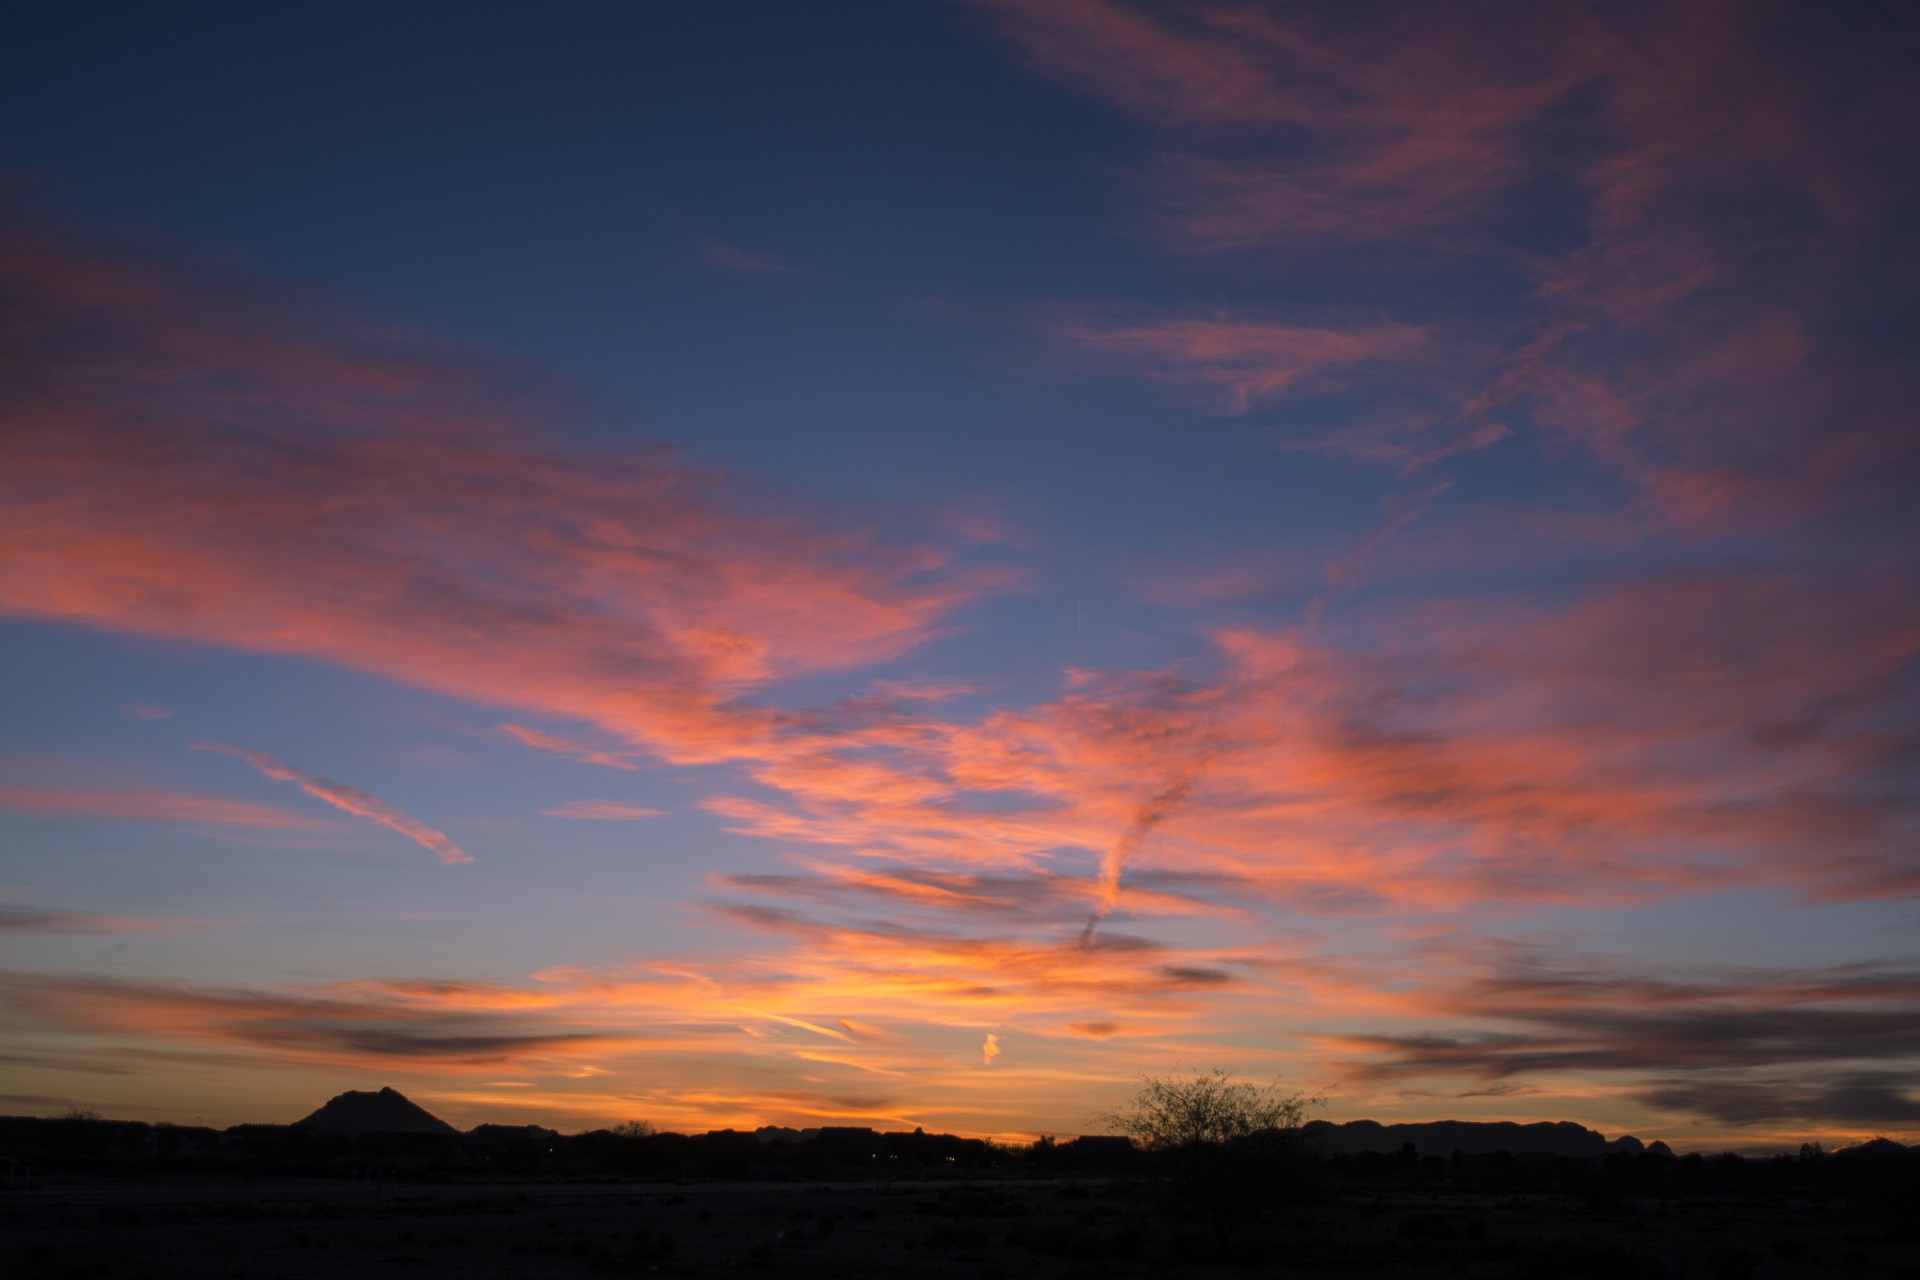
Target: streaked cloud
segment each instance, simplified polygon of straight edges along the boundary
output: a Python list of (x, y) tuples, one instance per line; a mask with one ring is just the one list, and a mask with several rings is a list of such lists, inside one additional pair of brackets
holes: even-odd
[(1802, 971), (1719, 963), (1678, 978), (1643, 961), (1561, 953), (1538, 944), (1498, 946), (1459, 938), (1417, 948), (1419, 976), (1393, 996), (1405, 1020), (1428, 1022), (1429, 1030), (1317, 1034), (1325, 1051), (1345, 1057), (1345, 1075), (1356, 1082), (1461, 1077), (1503, 1088), (1567, 1079), (1619, 1081), (1650, 1106), (1735, 1125), (1786, 1124), (1826, 1119), (1853, 1124), (1897, 1120), (1904, 1106), (1896, 1068), (1920, 1054), (1920, 968), (1913, 960), (1846, 964)]
[(601, 800), (576, 800), (540, 811), (546, 816), (568, 819), (625, 821), (646, 819), (661, 816), (665, 811), (625, 803)]
[[(1740, 885), (1782, 885), (1825, 898), (1913, 891), (1904, 835), (1915, 804), (1897, 785), (1912, 735), (1887, 730), (1916, 712), (1905, 673), (1915, 618), (1893, 583), (1757, 575), (1631, 579), (1557, 607), (1429, 602), (1410, 615), (1390, 609), (1318, 644), (1298, 632), (1220, 632), (1212, 663), (1091, 678), (1058, 700), (965, 723), (846, 730), (752, 769), (755, 779), (787, 793), (785, 804), (740, 797), (709, 802), (736, 830), (773, 839), (880, 852), (939, 875), (1029, 868), (1070, 848), (1140, 866), (1212, 874), (1300, 910), (1344, 901), (1431, 908), (1533, 901), (1631, 901)], [(959, 898), (966, 886), (932, 876), (893, 889)], [(1113, 868), (1080, 882), (1090, 911), (1112, 890)], [(1157, 795), (1183, 799), (1141, 830)]]
[(1337, 328), (1287, 323), (1262, 317), (1220, 313), (1201, 316), (1128, 316), (1090, 314), (1057, 318), (1048, 327), (1050, 335), (1130, 372), (1190, 390), (1209, 409), (1239, 415), (1291, 393), (1331, 390), (1343, 386), (1368, 369), (1417, 356), (1432, 347), (1432, 338), (1414, 326), (1383, 321)]
[(506, 1024), (479, 1012), (440, 1012), (399, 992), (312, 991), (291, 993), (224, 988), (216, 989), (74, 977), (36, 983), (15, 977), (0, 984), (9, 1003), (66, 1025), (163, 1034), (165, 1038), (214, 1046), (235, 1046), (297, 1061), (359, 1066), (384, 1059), (413, 1059), (493, 1069), (502, 1061), (580, 1051), (600, 1038), (591, 1031)]
[(1157, 184), (1169, 230), (1184, 248), (1219, 250), (1310, 238), (1337, 241), (1436, 236), (1466, 217), (1486, 215), (1510, 186), (1533, 172), (1524, 128), (1571, 92), (1603, 76), (1618, 46), (1603, 25), (1583, 10), (1481, 5), (1473, 15), (1426, 15), (1403, 9), (1392, 21), (1354, 22), (1332, 7), (1299, 6), (1282, 12), (1250, 3), (1210, 3), (1176, 8), (1114, 0), (1079, 0), (1044, 6), (985, 0), (984, 7), (1035, 68), (1098, 94), (1162, 133), (1168, 143)]
[(1700, 1114), (1733, 1126), (1778, 1125), (1822, 1126), (1837, 1123), (1870, 1128), (1906, 1130), (1920, 1119), (1920, 1090), (1915, 1089), (1912, 1076), (1905, 1073), (1866, 1072), (1842, 1074), (1834, 1078), (1811, 1081), (1799, 1076), (1758, 1081), (1697, 1075), (1664, 1082), (1645, 1094), (1647, 1103), (1664, 1110)]
[(329, 824), (269, 805), (206, 796), (149, 789), (85, 789), (65, 787), (0, 786), (0, 809), (16, 812), (123, 821), (145, 821), (260, 830), (317, 830)]
[(591, 727), (660, 757), (688, 763), (756, 754), (782, 718), (748, 696), (772, 680), (896, 657), (939, 631), (959, 606), (1011, 580), (1006, 569), (960, 563), (958, 549), (857, 515), (836, 517), (650, 445), (609, 452), (564, 444), (555, 427), (586, 412), (580, 397), (504, 360), (391, 337), (338, 317), (303, 313), (269, 289), (8, 227), (0, 241), (7, 324), (33, 345), (43, 376), (9, 387), (0, 463), (10, 552), (0, 573), (0, 610), (6, 614), (320, 659), (449, 694)]
[(208, 922), (192, 918), (131, 916), (107, 913), (76, 911), (18, 903), (0, 903), (0, 932), (32, 932), (93, 934), (109, 936), (152, 936), (204, 928)]
[(501, 732), (530, 747), (571, 757), (586, 762), (631, 772), (638, 767), (631, 759), (607, 751), (582, 744), (555, 734), (511, 723), (503, 723), (497, 727)]
[[(1848, 59), (1816, 57), (1759, 9), (1731, 4), (1548, 6), (1478, 3), (1440, 13), (1407, 6), (1265, 5), (1226, 0), (1182, 6), (1103, 0), (1044, 5), (982, 0), (975, 6), (1033, 71), (1083, 88), (1147, 127), (1146, 187), (1162, 242), (1175, 251), (1240, 254), (1262, 278), (1283, 283), (1293, 261), (1336, 262), (1377, 283), (1390, 272), (1425, 328), (1471, 328), (1505, 350), (1452, 405), (1383, 432), (1377, 413), (1320, 437), (1407, 458), (1450, 455), (1519, 425), (1580, 448), (1634, 482), (1645, 507), (1689, 528), (1779, 527), (1818, 509), (1892, 498), (1920, 476), (1920, 454), (1896, 404), (1912, 405), (1916, 388), (1899, 355), (1872, 337), (1872, 315), (1899, 306), (1904, 282), (1834, 266), (1888, 261), (1900, 233), (1886, 212), (1911, 194), (1901, 158), (1911, 134), (1861, 83), (1890, 83), (1901, 40), (1850, 39)], [(1260, 331), (1196, 313), (1118, 340), (1143, 376), (1212, 388), (1230, 410), (1291, 384), (1314, 351), (1341, 352), (1305, 334), (1275, 334), (1270, 357)], [(1475, 263), (1481, 280), (1519, 286), (1474, 306), (1436, 302), (1427, 290), (1444, 261)], [(1449, 429), (1411, 449), (1395, 436)], [(1729, 227), (1727, 200), (1738, 199), (1748, 219)]]
[(304, 772), (266, 753), (215, 743), (196, 743), (196, 749), (230, 756), (245, 761), (264, 776), (280, 781), (292, 782), (306, 793), (343, 811), (385, 826), (434, 853), (445, 866), (474, 861), (472, 857), (461, 851), (448, 836), (426, 825), (394, 806), (359, 789)]
[(805, 269), (775, 254), (749, 249), (722, 241), (709, 238), (700, 243), (700, 259), (707, 264), (727, 271), (750, 275), (794, 276), (805, 274)]

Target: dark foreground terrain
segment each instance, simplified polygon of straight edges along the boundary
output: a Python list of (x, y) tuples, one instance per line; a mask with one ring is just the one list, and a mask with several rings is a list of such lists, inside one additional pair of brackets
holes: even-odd
[(1223, 1250), (1214, 1234), (1168, 1211), (1152, 1181), (1129, 1177), (1027, 1176), (986, 1172), (910, 1181), (634, 1182), (414, 1185), (377, 1178), (136, 1178), (71, 1175), (0, 1192), (0, 1274), (27, 1280), (61, 1277), (309, 1277), (363, 1275), (476, 1277), (766, 1274), (807, 1277), (900, 1276), (1045, 1277), (1294, 1275), (1548, 1277), (1920, 1277), (1920, 1245), (1900, 1203), (1801, 1191), (1644, 1195), (1474, 1188), (1334, 1174), (1307, 1200), (1235, 1228)]

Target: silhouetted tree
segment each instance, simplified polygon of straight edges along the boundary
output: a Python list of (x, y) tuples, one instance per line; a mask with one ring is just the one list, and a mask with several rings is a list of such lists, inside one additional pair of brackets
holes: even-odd
[(1309, 1177), (1314, 1159), (1299, 1130), (1307, 1111), (1319, 1098), (1235, 1080), (1222, 1069), (1171, 1076), (1143, 1075), (1141, 1086), (1127, 1104), (1098, 1118), (1133, 1138), (1159, 1161), (1176, 1204), (1209, 1222), (1223, 1251), (1235, 1230), (1300, 1192)]

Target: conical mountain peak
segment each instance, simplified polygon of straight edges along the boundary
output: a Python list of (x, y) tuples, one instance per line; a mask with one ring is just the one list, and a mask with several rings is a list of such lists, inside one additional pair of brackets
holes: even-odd
[(299, 1122), (298, 1126), (329, 1132), (348, 1134), (377, 1133), (425, 1133), (455, 1135), (458, 1131), (389, 1086), (376, 1091), (348, 1091), (336, 1096)]

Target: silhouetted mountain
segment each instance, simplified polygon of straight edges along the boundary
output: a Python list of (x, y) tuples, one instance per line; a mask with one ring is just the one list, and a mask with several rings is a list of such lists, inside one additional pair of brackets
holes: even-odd
[(457, 1130), (389, 1087), (384, 1087), (377, 1092), (348, 1091), (335, 1097), (311, 1114), (297, 1122), (296, 1126), (327, 1132), (354, 1135), (373, 1133), (416, 1133), (458, 1136)]
[(1450, 1156), (1456, 1150), (1473, 1156), (1502, 1150), (1515, 1154), (1543, 1154), (1572, 1157), (1594, 1157), (1619, 1152), (1636, 1153), (1646, 1149), (1638, 1139), (1629, 1135), (1610, 1141), (1604, 1135), (1573, 1122), (1538, 1122), (1534, 1123), (1445, 1121), (1383, 1125), (1370, 1119), (1339, 1123), (1317, 1120), (1303, 1126), (1303, 1131), (1322, 1154), (1396, 1153), (1410, 1142), (1420, 1155)]
[(1903, 1161), (1920, 1152), (1920, 1146), (1911, 1147), (1884, 1137), (1878, 1137), (1830, 1152), (1833, 1157), (1848, 1160), (1883, 1161)]

